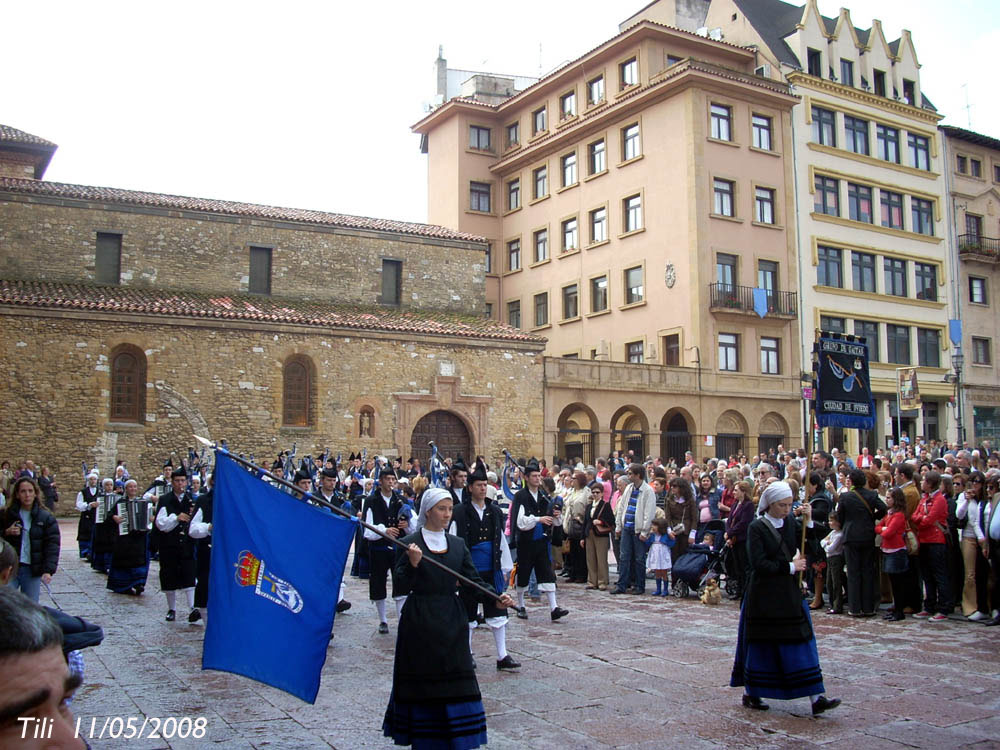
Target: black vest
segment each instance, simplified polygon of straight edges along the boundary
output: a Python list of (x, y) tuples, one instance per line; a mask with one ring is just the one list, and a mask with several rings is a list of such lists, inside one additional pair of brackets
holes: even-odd
[(500, 569), (501, 551), (501, 537), (504, 527), (504, 519), (503, 512), (496, 503), (487, 500), (482, 519), (471, 501), (455, 507), (453, 517), (456, 529), (456, 535), (464, 539), (469, 549), (482, 541), (492, 541), (492, 547), (493, 571)]
[[(395, 490), (387, 506), (378, 488), (373, 493), (366, 497), (363, 505), (362, 520), (367, 521), (367, 514), (370, 509), (372, 513), (372, 520), (371, 524), (375, 526), (382, 525), (387, 528), (394, 527), (398, 524), (399, 517), (403, 504), (401, 498)], [(377, 541), (368, 539), (370, 545), (392, 545), (381, 538)]]
[[(520, 513), (520, 508), (524, 508), (524, 514), (539, 517), (549, 515), (551, 506), (548, 495), (539, 487), (537, 499), (533, 498), (527, 487), (523, 487), (515, 495), (511, 510), (511, 530), (517, 532), (518, 545), (531, 543), (534, 538), (535, 530), (521, 531), (517, 525), (517, 520)], [(551, 539), (552, 527), (540, 524), (543, 530), (543, 537), (547, 540)]]
[[(194, 504), (188, 494), (184, 493), (181, 498), (177, 497), (172, 490), (160, 496), (155, 513), (158, 517), (161, 508), (165, 508), (168, 515), (177, 515), (181, 513), (187, 513), (193, 516), (194, 510)], [(187, 534), (189, 522), (181, 522), (170, 532), (159, 532), (159, 544), (161, 548), (171, 547), (191, 546), (196, 540), (192, 540)]]

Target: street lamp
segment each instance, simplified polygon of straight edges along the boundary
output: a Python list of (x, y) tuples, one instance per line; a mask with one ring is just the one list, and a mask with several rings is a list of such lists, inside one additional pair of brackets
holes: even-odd
[(956, 391), (956, 396), (955, 396), (957, 435), (959, 445), (964, 447), (965, 437), (963, 419), (961, 380), (962, 376), (962, 370), (964, 363), (964, 356), (960, 348), (956, 348), (956, 350), (952, 357), (952, 363), (954, 371), (954, 380)]

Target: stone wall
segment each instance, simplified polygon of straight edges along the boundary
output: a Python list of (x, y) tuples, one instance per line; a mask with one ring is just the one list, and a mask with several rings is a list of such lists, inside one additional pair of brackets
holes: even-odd
[(78, 201), (0, 192), (0, 267), (5, 278), (95, 282), (96, 232), (121, 233), (121, 281), (122, 285), (228, 294), (249, 291), (249, 245), (272, 247), (272, 296), (374, 306), (381, 293), (382, 259), (402, 260), (402, 308), (457, 311), (478, 314), (485, 310), (485, 246), (474, 242), (272, 221), (263, 219)]
[[(325, 447), (345, 455), (365, 447), (369, 453), (407, 454), (413, 425), (421, 415), (439, 407), (455, 412), (469, 425), (475, 450), (497, 466), (505, 447), (516, 455), (542, 455), (542, 346), (437, 337), (395, 338), (386, 335), (350, 336), (287, 326), (252, 327), (167, 318), (81, 315), (9, 308), (0, 312), (0, 356), (6, 415), (0, 437), (0, 457), (15, 462), (27, 458), (53, 467), (67, 500), (80, 488), (82, 461), (98, 462), (103, 473), (112, 470), (115, 459), (124, 458), (141, 483), (152, 480), (167, 455), (185, 456), (196, 432), (212, 440), (227, 439), (231, 449), (271, 462), (278, 451), (297, 443), (299, 455), (318, 455)], [(120, 344), (130, 344), (145, 352), (147, 363), (145, 424), (109, 423), (110, 353)], [(282, 428), (282, 366), (291, 355), (305, 355), (313, 363), (313, 427)], [(359, 411), (368, 405), (374, 413), (371, 437), (359, 437)]]

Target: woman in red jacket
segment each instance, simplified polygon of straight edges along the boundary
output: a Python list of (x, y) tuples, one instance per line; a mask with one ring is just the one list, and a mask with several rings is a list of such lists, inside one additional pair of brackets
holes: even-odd
[(875, 532), (881, 536), (881, 543), (883, 570), (888, 575), (892, 589), (893, 601), (893, 609), (882, 618), (898, 622), (906, 618), (903, 612), (904, 605), (903, 590), (905, 575), (909, 568), (909, 560), (903, 536), (907, 525), (905, 510), (906, 506), (904, 492), (897, 487), (890, 490), (886, 499), (889, 514), (876, 523)]
[(947, 502), (940, 488), (940, 473), (932, 470), (925, 473), (922, 482), (923, 496), (911, 515), (911, 524), (916, 531), (920, 545), (919, 564), (925, 590), (923, 610), (913, 616), (935, 622), (946, 621), (953, 607), (948, 571), (947, 554)]

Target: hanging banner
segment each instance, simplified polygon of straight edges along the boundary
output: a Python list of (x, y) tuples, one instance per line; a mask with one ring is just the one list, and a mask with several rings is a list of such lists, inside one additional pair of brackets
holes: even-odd
[(899, 402), (899, 408), (903, 411), (915, 410), (921, 407), (921, 399), (919, 391), (918, 382), (917, 369), (913, 367), (908, 368), (897, 368), (897, 387)]
[(814, 404), (817, 426), (821, 428), (834, 427), (871, 430), (875, 424), (875, 410), (869, 378), (869, 352), (867, 344), (850, 336), (834, 338), (822, 335), (814, 346), (815, 355), (816, 393)]

